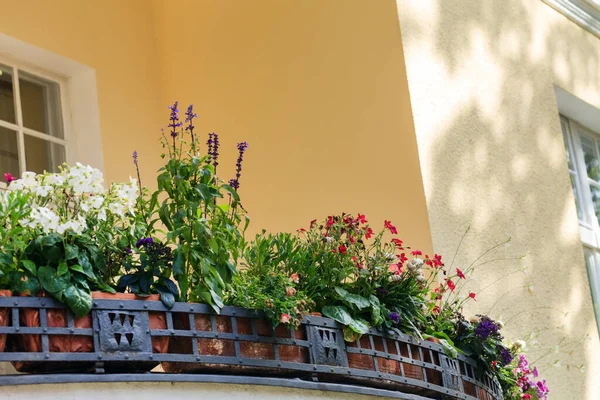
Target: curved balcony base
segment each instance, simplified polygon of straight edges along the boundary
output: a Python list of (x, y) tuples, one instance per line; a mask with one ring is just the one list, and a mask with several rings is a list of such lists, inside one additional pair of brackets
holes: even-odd
[(129, 400), (134, 397), (146, 400), (173, 398), (180, 400), (196, 400), (200, 398), (207, 400), (217, 399), (221, 400), (226, 396), (228, 400), (279, 400), (283, 398), (291, 400), (301, 399), (310, 400), (316, 399), (365, 400), (373, 396), (390, 399), (413, 400), (432, 400), (421, 396), (395, 391), (337, 383), (328, 383), (295, 379), (226, 375), (146, 373), (142, 374), (98, 374), (6, 375), (0, 377), (0, 385), (6, 398), (12, 400), (22, 400), (34, 398), (38, 400), (53, 400), (57, 398), (67, 398), (76, 393), (89, 400), (106, 399), (108, 394), (112, 400)]

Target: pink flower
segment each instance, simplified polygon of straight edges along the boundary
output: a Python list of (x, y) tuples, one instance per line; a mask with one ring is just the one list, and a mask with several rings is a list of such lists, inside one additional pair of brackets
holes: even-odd
[(397, 234), (398, 233), (396, 227), (393, 225), (392, 225), (390, 221), (386, 220), (384, 222), (384, 227), (390, 231), (390, 233), (395, 234)]
[(540, 375), (539, 374), (537, 368), (538, 367), (534, 367), (532, 371), (533, 376), (536, 378)]
[(288, 314), (281, 314), (280, 321), (280, 322), (286, 324), (284, 323), (289, 323), (291, 316)]
[(466, 278), (463, 272), (458, 268), (456, 268), (456, 270), (457, 274), (460, 279), (466, 279)]
[(359, 213), (357, 219), (360, 223), (364, 224), (368, 222), (366, 219), (365, 215), (363, 215)]
[(370, 228), (368, 228), (365, 232), (365, 239), (367, 239), (367, 240), (371, 238), (373, 234), (373, 230)]
[(401, 249), (403, 244), (403, 241), (399, 239), (395, 238), (390, 241), (399, 249)]
[(469, 297), (475, 301), (477, 300), (475, 298), (476, 294), (472, 292), (471, 292), (469, 293)]
[(295, 283), (299, 283), (299, 275), (296, 273), (294, 273), (290, 275), (290, 281), (294, 282)]
[(400, 272), (399, 266), (396, 264), (391, 264), (389, 267), (389, 272), (396, 274)]
[(449, 279), (447, 280), (447, 284), (449, 288), (453, 293), (455, 289), (455, 285), (453, 281)]
[(532, 398), (533, 397), (529, 394), (525, 394), (523, 395), (521, 400), (531, 400)]
[(415, 250), (411, 252), (411, 255), (415, 256), (419, 256), (422, 255), (422, 251), (418, 250)]
[(286, 290), (286, 295), (290, 297), (295, 295), (297, 292), (295, 288), (291, 287), (287, 287)]
[(9, 184), (13, 181), (17, 179), (11, 175), (11, 174), (7, 172), (8, 173), (4, 173), (4, 177), (6, 181), (7, 184)]

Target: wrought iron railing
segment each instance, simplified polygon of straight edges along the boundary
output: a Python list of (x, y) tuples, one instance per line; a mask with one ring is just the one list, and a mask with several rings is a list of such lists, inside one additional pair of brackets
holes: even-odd
[[(161, 364), (165, 372), (151, 375), (162, 381), (183, 374), (188, 377), (199, 372), (223, 375), (285, 377), (347, 385), (349, 384), (415, 394), (416, 398), (486, 400), (503, 399), (499, 383), (488, 375), (478, 377), (474, 361), (463, 356), (453, 359), (446, 356), (440, 345), (401, 334), (387, 333), (374, 329), (354, 343), (345, 343), (341, 325), (330, 319), (317, 316), (306, 316), (296, 331), (281, 326), (273, 330), (259, 312), (226, 306), (218, 316), (205, 304), (178, 303), (169, 311), (160, 301), (96, 299), (90, 316), (75, 318), (60, 302), (47, 298), (25, 297), (0, 297), (0, 345), (6, 340), (4, 351), (0, 353), (0, 361), (11, 361), (19, 371), (32, 373), (51, 372), (56, 376), (67, 373), (117, 374), (146, 372)], [(5, 383), (31, 382), (31, 374), (0, 378), (0, 384)]]

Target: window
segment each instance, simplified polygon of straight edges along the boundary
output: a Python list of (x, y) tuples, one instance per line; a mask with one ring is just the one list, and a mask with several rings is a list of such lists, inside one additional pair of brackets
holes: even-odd
[(0, 179), (4, 180), (3, 173), (8, 172), (18, 177), (25, 171), (31, 171), (39, 173), (46, 171), (56, 172), (58, 166), (66, 161), (67, 136), (64, 126), (64, 104), (63, 100), (65, 83), (62, 78), (52, 76), (0, 59)]
[(567, 161), (580, 227), (581, 237), (584, 247), (585, 260), (588, 272), (599, 332), (600, 332), (600, 136), (567, 117), (561, 115), (561, 124), (566, 151)]

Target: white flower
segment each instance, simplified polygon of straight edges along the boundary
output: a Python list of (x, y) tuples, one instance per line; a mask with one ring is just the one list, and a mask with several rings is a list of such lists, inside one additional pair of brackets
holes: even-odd
[(53, 186), (60, 186), (64, 184), (65, 178), (65, 177), (59, 174), (49, 174), (45, 179), (45, 183), (46, 183)]
[(46, 197), (48, 194), (52, 189), (52, 187), (46, 185), (42, 185), (35, 188), (35, 194), (38, 196), (42, 197)]
[(22, 174), (23, 186), (25, 187), (29, 187), (33, 188), (37, 186), (39, 184), (36, 180), (36, 173), (27, 171)]
[(526, 342), (522, 340), (517, 340), (513, 343), (512, 347), (515, 352), (521, 352), (526, 350)]
[(119, 203), (115, 202), (109, 204), (108, 208), (110, 212), (119, 216), (122, 217), (124, 216), (124, 212), (125, 210), (123, 205)]
[(89, 204), (93, 209), (97, 209), (101, 208), (104, 202), (105, 198), (102, 196), (94, 196), (89, 200)]
[(424, 263), (422, 259), (417, 258), (410, 260), (406, 265), (407, 269), (412, 272), (416, 273), (422, 269)]
[(103, 208), (99, 211), (98, 215), (98, 219), (102, 221), (106, 221), (107, 219), (106, 210), (107, 209)]

